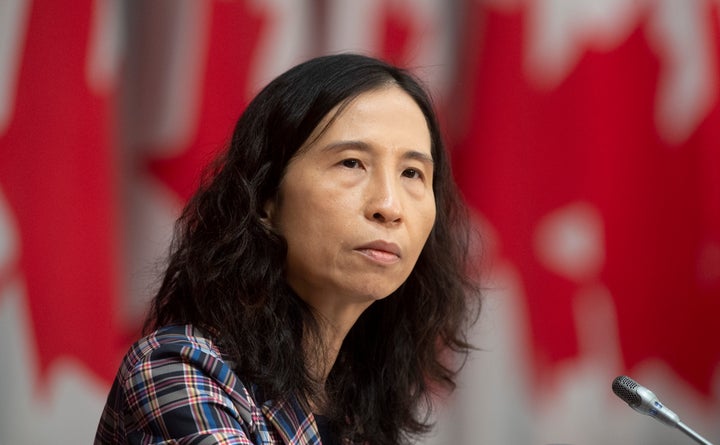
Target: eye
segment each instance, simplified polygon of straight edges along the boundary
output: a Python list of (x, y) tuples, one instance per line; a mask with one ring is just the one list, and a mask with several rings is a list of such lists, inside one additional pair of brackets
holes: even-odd
[(353, 169), (361, 167), (361, 163), (358, 159), (354, 159), (353, 158), (349, 159), (346, 159), (340, 162), (345, 167)]
[(403, 171), (402, 174), (405, 177), (413, 179), (422, 179), (423, 177), (422, 172), (416, 169), (412, 168), (408, 168)]

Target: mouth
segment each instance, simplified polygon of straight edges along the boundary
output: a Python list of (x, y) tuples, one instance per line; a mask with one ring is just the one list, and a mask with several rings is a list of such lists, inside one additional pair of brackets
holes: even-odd
[(401, 250), (397, 244), (379, 240), (365, 244), (354, 249), (356, 251), (364, 255), (374, 261), (383, 264), (392, 264), (398, 262), (401, 257)]

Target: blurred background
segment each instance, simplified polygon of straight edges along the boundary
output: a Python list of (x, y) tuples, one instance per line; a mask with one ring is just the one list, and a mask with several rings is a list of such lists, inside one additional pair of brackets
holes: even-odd
[(203, 165), (226, 143), (236, 119), (260, 87), (289, 67), (314, 55), (351, 51), (378, 56), (413, 70), (433, 92), (453, 160), (454, 172), (482, 234), (476, 250), (484, 263), (485, 307), (471, 338), (480, 349), (467, 363), (455, 395), (441, 401), (436, 430), (426, 444), (688, 444), (682, 434), (634, 412), (610, 391), (615, 376), (626, 373), (653, 391), (688, 424), (713, 442), (720, 442), (720, 144), (720, 0), (152, 0), (0, 0), (0, 444), (91, 443), (103, 404), (123, 353), (137, 337), (145, 308), (156, 287), (176, 216), (196, 185)]

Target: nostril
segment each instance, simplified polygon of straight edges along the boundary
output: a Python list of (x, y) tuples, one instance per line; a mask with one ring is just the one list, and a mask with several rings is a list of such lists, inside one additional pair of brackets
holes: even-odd
[(377, 220), (384, 220), (384, 219), (381, 213), (377, 212), (373, 214), (373, 218)]

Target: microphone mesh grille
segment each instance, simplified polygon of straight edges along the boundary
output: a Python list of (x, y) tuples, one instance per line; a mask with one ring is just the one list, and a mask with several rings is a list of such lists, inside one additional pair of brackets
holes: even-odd
[(612, 389), (615, 394), (631, 406), (639, 406), (641, 403), (641, 397), (637, 394), (636, 389), (639, 385), (632, 379), (626, 376), (617, 376), (612, 383)]

